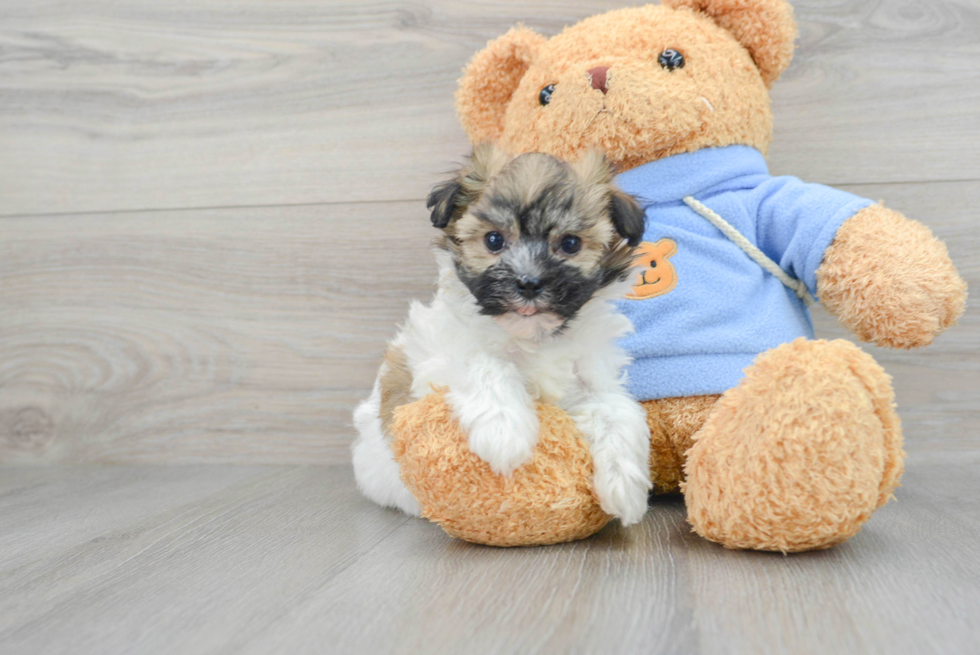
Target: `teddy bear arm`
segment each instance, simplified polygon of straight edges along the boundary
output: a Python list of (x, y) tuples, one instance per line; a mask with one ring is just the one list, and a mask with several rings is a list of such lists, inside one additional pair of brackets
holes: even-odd
[(402, 480), (420, 505), (422, 515), (438, 524), (450, 535), (474, 542), (500, 546), (550, 544), (584, 538), (601, 529), (612, 518), (603, 511), (592, 487), (593, 465), (588, 446), (567, 414), (554, 405), (538, 405), (536, 409), (540, 424), (540, 433), (533, 460), (507, 477), (498, 475), (468, 447), (467, 435), (461, 428), (443, 389), (395, 410), (392, 426), (392, 449)]
[(865, 208), (842, 224), (817, 271), (817, 292), (822, 304), (862, 341), (895, 348), (911, 348), (925, 346), (960, 317), (965, 307), (966, 284), (953, 266), (945, 246), (926, 226), (878, 203)]

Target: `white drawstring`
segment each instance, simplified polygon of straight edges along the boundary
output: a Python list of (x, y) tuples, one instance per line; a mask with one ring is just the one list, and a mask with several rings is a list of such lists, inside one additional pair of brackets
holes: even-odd
[(815, 299), (810, 295), (804, 282), (790, 276), (775, 262), (752, 243), (733, 226), (715, 212), (691, 196), (687, 196), (682, 199), (691, 209), (709, 221), (754, 261), (795, 293), (808, 306), (814, 303)]

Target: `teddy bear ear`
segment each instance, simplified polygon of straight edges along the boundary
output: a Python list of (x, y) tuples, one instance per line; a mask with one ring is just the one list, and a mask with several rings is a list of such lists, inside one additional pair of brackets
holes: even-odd
[(771, 86), (791, 63), (797, 31), (791, 5), (785, 0), (663, 0), (664, 5), (674, 8), (689, 8), (706, 14), (717, 24), (730, 32), (749, 52), (757, 66), (767, 87)]
[(489, 43), (473, 57), (465, 68), (456, 93), (456, 107), (462, 124), (473, 143), (498, 141), (502, 133), (504, 116), (511, 98), (541, 45), (545, 43), (545, 37), (521, 24)]

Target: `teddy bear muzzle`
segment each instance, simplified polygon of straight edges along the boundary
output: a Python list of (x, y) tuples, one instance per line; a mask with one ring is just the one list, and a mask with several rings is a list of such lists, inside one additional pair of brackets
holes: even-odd
[(605, 95), (608, 91), (608, 82), (607, 75), (609, 68), (608, 66), (600, 66), (587, 70), (591, 80), (592, 89), (599, 90)]

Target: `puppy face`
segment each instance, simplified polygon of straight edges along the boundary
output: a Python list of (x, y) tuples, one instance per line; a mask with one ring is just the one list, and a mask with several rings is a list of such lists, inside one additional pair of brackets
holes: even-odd
[(642, 239), (644, 213), (634, 200), (611, 185), (614, 170), (601, 154), (589, 153), (574, 165), (537, 152), (512, 158), (489, 145), (476, 148), (469, 164), (458, 171), (453, 178), (435, 188), (428, 199), (434, 225), (444, 230), (438, 245), (451, 253), (457, 275), (474, 296), (483, 313), (494, 317), (509, 333), (525, 338), (539, 338), (562, 329), (601, 288), (628, 276), (633, 257), (633, 247)]

